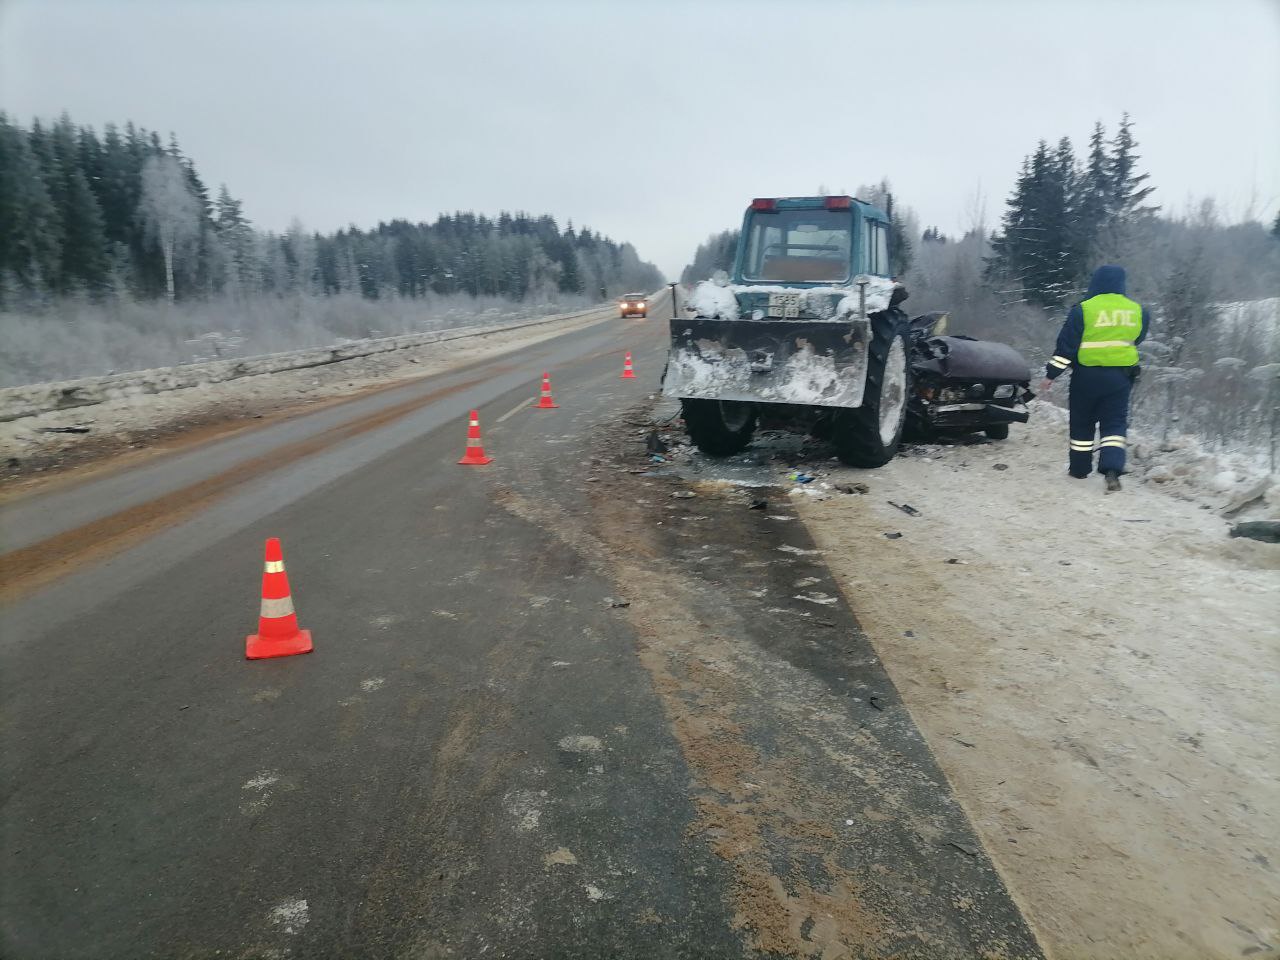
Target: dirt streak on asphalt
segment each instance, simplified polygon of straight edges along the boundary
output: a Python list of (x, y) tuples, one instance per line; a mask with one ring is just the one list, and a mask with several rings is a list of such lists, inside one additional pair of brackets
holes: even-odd
[(8, 602), (70, 573), (89, 562), (107, 557), (188, 517), (231, 492), (260, 477), (411, 414), (422, 407), (514, 369), (511, 365), (489, 366), (485, 377), (478, 377), (414, 397), (353, 422), (344, 423), (318, 435), (286, 445), (270, 453), (239, 463), (227, 470), (147, 502), (107, 516), (45, 540), (0, 556), (0, 602)]
[[(689, 488), (676, 477), (638, 477), (647, 464), (642, 441), (649, 412), (644, 407), (602, 426), (589, 467), (592, 478), (576, 508), (512, 490), (500, 491), (497, 502), (577, 551), (618, 585), (646, 667), (693, 779), (690, 788), (697, 813), (686, 842), (708, 847), (730, 866), (734, 880), (728, 908), (753, 955), (834, 959), (855, 957), (1040, 958), (1040, 949), (982, 848), (878, 660), (789, 505), (749, 513), (740, 491), (702, 486), (691, 499), (672, 500), (671, 492)], [(832, 605), (808, 605), (795, 594), (826, 589)]]

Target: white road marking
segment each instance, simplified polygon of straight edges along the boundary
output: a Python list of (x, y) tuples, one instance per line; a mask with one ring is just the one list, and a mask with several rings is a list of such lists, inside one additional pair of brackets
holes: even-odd
[(525, 400), (509, 411), (495, 420), (495, 424), (499, 424), (504, 422), (517, 413), (532, 406), (533, 399)]

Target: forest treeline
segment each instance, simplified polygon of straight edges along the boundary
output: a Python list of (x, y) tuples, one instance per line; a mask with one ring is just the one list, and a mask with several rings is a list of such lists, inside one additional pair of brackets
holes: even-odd
[(495, 218), (467, 211), (440, 216), (433, 224), (394, 219), (365, 230), (354, 226), (328, 233), (309, 232), (296, 222), (282, 234), (255, 229), (239, 200), (223, 184), (214, 196), (177, 142), (128, 123), (122, 128), (108, 124), (101, 134), (64, 116), (49, 124), (36, 119), (28, 128), (0, 113), (0, 279), (0, 308), (29, 310), (69, 294), (100, 302), (115, 297), (177, 301), (232, 296), (302, 293), (315, 296), (354, 293), (371, 300), (464, 294), (521, 301), (566, 295), (600, 299), (634, 289), (652, 290), (663, 282), (659, 270), (641, 260), (631, 244), (617, 242), (587, 228), (560, 227), (552, 216), (502, 212)]

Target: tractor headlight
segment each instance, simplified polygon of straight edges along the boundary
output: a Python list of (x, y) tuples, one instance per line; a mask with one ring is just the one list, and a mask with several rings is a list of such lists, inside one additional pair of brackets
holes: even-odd
[(1004, 384), (995, 388), (992, 396), (996, 399), (1005, 399), (1013, 397), (1015, 392), (1015, 386), (1011, 384)]

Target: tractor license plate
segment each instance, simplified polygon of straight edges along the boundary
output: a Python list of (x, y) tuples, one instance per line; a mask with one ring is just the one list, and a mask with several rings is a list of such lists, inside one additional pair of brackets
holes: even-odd
[(774, 293), (769, 295), (768, 316), (772, 318), (798, 318), (800, 314), (800, 295), (793, 293)]

